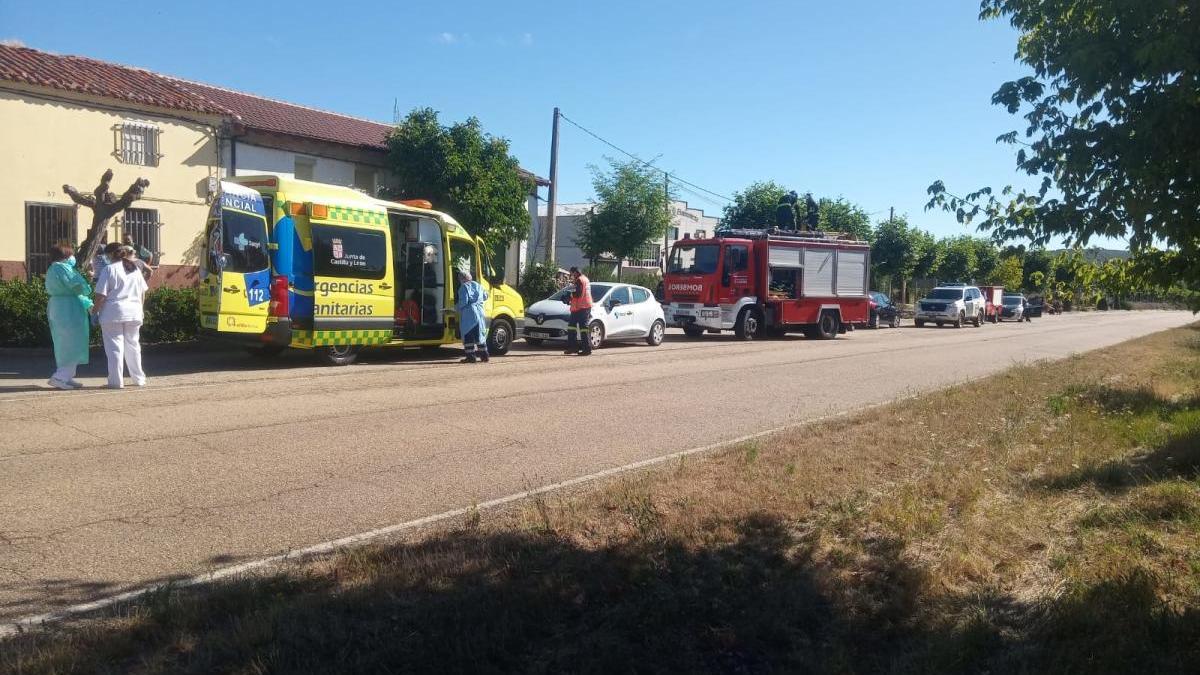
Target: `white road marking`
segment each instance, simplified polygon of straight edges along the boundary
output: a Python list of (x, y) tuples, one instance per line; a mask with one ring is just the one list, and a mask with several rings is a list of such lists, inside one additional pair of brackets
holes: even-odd
[(493, 499), (477, 504), (359, 533), (279, 554), (221, 568), (185, 579), (146, 586), (46, 613), (19, 618), (0, 625), (0, 640), (53, 623), (122, 603), (165, 588), (184, 588), (207, 584), (285, 562), (296, 561), (336, 551), (408, 530), (419, 528), (463, 516), (474, 510), (490, 510), (539, 495), (561, 490), (692, 455), (709, 452), (766, 436), (858, 413), (913, 398), (920, 394), (910, 394), (890, 400), (824, 415), (801, 422), (781, 426), (718, 442), (615, 467)]

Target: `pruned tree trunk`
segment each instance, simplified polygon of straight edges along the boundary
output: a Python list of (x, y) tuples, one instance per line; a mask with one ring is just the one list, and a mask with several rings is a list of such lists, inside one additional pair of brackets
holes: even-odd
[(69, 185), (63, 185), (63, 190), (76, 204), (90, 208), (93, 214), (91, 225), (84, 240), (77, 250), (76, 257), (81, 273), (90, 277), (94, 259), (99, 251), (100, 242), (109, 222), (113, 216), (124, 211), (135, 201), (141, 198), (149, 183), (148, 179), (138, 178), (119, 198), (112, 194), (109, 187), (113, 174), (112, 170), (108, 170), (102, 175), (100, 183), (91, 194), (81, 193)]

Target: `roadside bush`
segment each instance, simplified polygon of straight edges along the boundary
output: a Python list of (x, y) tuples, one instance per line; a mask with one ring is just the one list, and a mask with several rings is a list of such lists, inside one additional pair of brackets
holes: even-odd
[(527, 306), (548, 297), (560, 289), (560, 285), (556, 279), (556, 266), (540, 263), (534, 263), (526, 267), (521, 277), (517, 289)]
[[(22, 279), (0, 280), (0, 347), (25, 348), (53, 346), (46, 312), (48, 297), (41, 276), (28, 281)], [(197, 333), (198, 313), (196, 288), (157, 288), (147, 293), (142, 338), (145, 343), (193, 340)], [(91, 337), (91, 345), (100, 345), (100, 330), (93, 327)]]
[(0, 347), (50, 347), (52, 343), (46, 312), (48, 298), (42, 277), (35, 277), (31, 282), (22, 279), (0, 280)]
[(196, 288), (175, 288), (163, 287), (152, 290), (147, 296), (145, 308), (145, 319), (142, 331), (142, 340), (149, 343), (158, 342), (175, 342), (195, 339), (198, 327), (198, 303)]

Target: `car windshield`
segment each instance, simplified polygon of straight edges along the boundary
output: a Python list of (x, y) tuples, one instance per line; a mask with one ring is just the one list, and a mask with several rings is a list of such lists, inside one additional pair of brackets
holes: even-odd
[(940, 288), (932, 290), (927, 297), (928, 299), (941, 300), (957, 300), (963, 298), (963, 290), (954, 288)]
[(686, 246), (676, 245), (672, 251), (668, 273), (703, 274), (716, 273), (719, 249), (716, 245), (707, 244), (703, 245)]
[(1002, 303), (1005, 305), (1018, 305), (1022, 303), (1023, 298), (1020, 296), (1003, 296)]

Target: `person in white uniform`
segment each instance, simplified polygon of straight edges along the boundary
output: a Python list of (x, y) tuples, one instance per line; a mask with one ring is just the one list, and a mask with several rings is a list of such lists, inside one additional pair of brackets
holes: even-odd
[(128, 367), (129, 375), (135, 385), (140, 387), (146, 385), (146, 376), (142, 369), (140, 347), (140, 330), (143, 320), (143, 307), (148, 285), (139, 267), (134, 261), (135, 252), (131, 247), (113, 242), (105, 246), (105, 254), (112, 263), (103, 269), (96, 281), (94, 310), (98, 313), (108, 365), (108, 388), (123, 388), (125, 367)]

